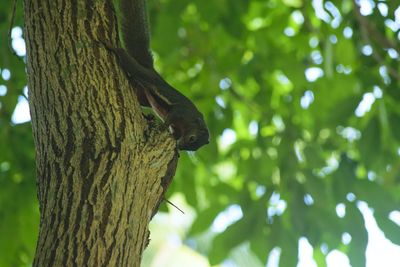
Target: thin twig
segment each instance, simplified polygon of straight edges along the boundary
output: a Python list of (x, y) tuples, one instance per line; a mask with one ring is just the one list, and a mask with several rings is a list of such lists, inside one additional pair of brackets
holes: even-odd
[(167, 203), (171, 205), (181, 212), (183, 214), (185, 214), (183, 210), (182, 210), (170, 201), (168, 199), (164, 198), (164, 199)]

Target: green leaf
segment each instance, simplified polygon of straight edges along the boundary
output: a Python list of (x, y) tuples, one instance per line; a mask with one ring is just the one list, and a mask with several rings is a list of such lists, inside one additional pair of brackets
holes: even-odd
[(222, 210), (223, 209), (219, 206), (217, 205), (213, 205), (203, 211), (199, 212), (197, 217), (190, 229), (188, 235), (193, 235), (201, 233), (209, 228), (217, 216)]
[(400, 226), (389, 219), (387, 215), (383, 217), (383, 214), (375, 213), (374, 216), (380, 229), (384, 232), (386, 238), (388, 239), (392, 242), (398, 245), (400, 245)]
[(348, 233), (350, 234), (352, 238), (348, 253), (347, 254), (350, 260), (351, 265), (355, 267), (360, 267), (365, 266), (366, 262), (365, 253), (367, 245), (368, 239), (368, 234), (365, 228), (359, 226), (365, 224), (361, 213), (355, 205), (356, 204), (352, 203), (347, 206), (345, 220), (347, 224)]
[(288, 231), (284, 233), (283, 234), (280, 241), (281, 252), (279, 260), (279, 266), (282, 267), (295, 267), (297, 266), (298, 256), (298, 240)]
[(379, 122), (377, 118), (372, 118), (369, 122), (366, 128), (363, 130), (361, 138), (359, 142), (360, 155), (362, 159), (368, 167), (374, 167), (377, 159), (376, 157), (377, 149), (380, 149), (382, 145), (381, 142), (381, 135), (380, 126)]
[(216, 236), (213, 241), (211, 251), (209, 255), (210, 264), (214, 265), (219, 263), (225, 259), (230, 251), (232, 249), (239, 245), (245, 241), (249, 235), (252, 229), (252, 222), (242, 219), (232, 225), (228, 227), (225, 231)]
[(323, 254), (320, 248), (314, 248), (313, 253), (313, 257), (316, 262), (318, 267), (325, 267), (327, 266), (326, 257), (325, 259), (326, 255), (324, 254)]
[(283, 0), (284, 3), (288, 6), (294, 7), (297, 8), (301, 7), (303, 3), (302, 4), (302, 0)]

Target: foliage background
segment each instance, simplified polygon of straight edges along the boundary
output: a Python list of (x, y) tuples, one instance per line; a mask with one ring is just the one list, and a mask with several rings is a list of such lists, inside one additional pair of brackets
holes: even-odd
[[(362, 0), (361, 16), (350, 0), (327, 1), (273, 0), (202, 1), (198, 0), (151, 0), (149, 4), (152, 33), (152, 43), (157, 67), (169, 82), (192, 99), (205, 114), (212, 136), (212, 143), (193, 155), (182, 153), (177, 174), (168, 195), (178, 193), (193, 209), (189, 216), (194, 219), (182, 234), (185, 244), (207, 257), (212, 266), (227, 260), (240, 267), (231, 251), (242, 247), (256, 257), (261, 266), (265, 266), (270, 251), (278, 246), (281, 250), (280, 266), (296, 266), (299, 238), (305, 237), (314, 248), (314, 259), (319, 266), (326, 266), (325, 255), (335, 248), (348, 255), (352, 266), (365, 266), (367, 234), (359, 204), (365, 202), (373, 209), (378, 225), (392, 242), (400, 244), (400, 227), (388, 216), (399, 213), (400, 152), (399, 63), (400, 9), (397, 1), (382, 1)], [(0, 1), (0, 266), (29, 266), (33, 256), (39, 216), (35, 190), (34, 153), (30, 122), (19, 124), (11, 118), (18, 102), (23, 101), (26, 82), (23, 58), (12, 56), (7, 45), (7, 36), (13, 0)], [(225, 227), (215, 231), (216, 218), (225, 215)], [(18, 5), (16, 25), (22, 26), (22, 6)], [(350, 242), (342, 240), (343, 233), (352, 238)]]

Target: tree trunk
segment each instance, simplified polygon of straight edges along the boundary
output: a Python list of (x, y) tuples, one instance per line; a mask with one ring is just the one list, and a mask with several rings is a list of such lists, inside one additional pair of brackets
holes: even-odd
[(148, 241), (148, 224), (165, 191), (161, 184), (168, 184), (174, 173), (177, 161), (176, 145), (169, 132), (157, 130), (153, 123), (143, 117), (133, 89), (118, 66), (115, 56), (95, 41), (101, 40), (116, 44), (118, 39), (115, 14), (111, 0), (88, 1), (66, 0), (25, 0), (25, 37), (27, 45), (27, 67), (29, 91), (29, 98), (36, 152), (38, 194), (41, 216), (37, 248), (33, 266), (140, 266), (141, 255)]

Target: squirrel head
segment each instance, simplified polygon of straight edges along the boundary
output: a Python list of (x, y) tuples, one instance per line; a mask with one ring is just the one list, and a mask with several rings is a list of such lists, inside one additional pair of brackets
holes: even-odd
[(210, 137), (208, 129), (205, 123), (203, 118), (199, 117), (192, 121), (176, 125), (175, 124), (173, 129), (174, 135), (177, 140), (178, 144), (178, 149), (180, 150), (195, 151), (201, 147), (209, 143), (209, 139)]

